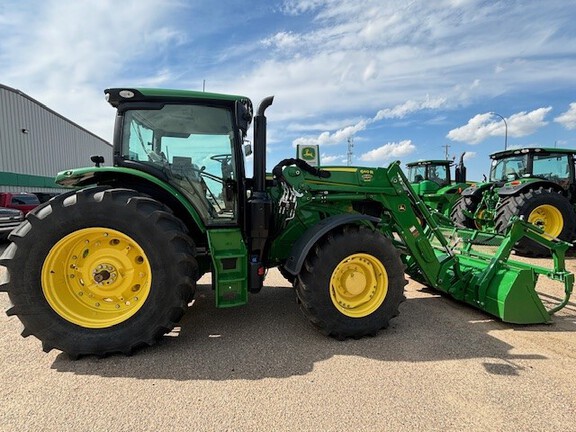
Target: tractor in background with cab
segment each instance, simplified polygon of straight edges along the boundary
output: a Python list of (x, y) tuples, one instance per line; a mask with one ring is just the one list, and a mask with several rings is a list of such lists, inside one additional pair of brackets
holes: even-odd
[[(472, 186), (464, 190), (452, 209), (450, 217), (455, 226), (505, 234), (513, 217), (518, 217), (536, 226), (543, 231), (543, 235), (551, 239), (558, 238), (567, 242), (573, 242), (576, 232), (576, 212), (575, 151), (569, 149), (547, 148), (526, 148), (502, 151), (490, 155), (492, 160), (489, 180)], [(527, 256), (549, 256), (549, 250), (528, 238), (524, 238), (514, 247), (517, 253)]]
[[(448, 217), (451, 209), (463, 190), (469, 187), (471, 183), (466, 181), (466, 168), (463, 161), (465, 153), (463, 152), (457, 165), (454, 161), (446, 160), (425, 160), (407, 163), (408, 172), (407, 175), (411, 186), (415, 192), (424, 202), (429, 207)], [(454, 177), (451, 176), (451, 168), (454, 166)]]

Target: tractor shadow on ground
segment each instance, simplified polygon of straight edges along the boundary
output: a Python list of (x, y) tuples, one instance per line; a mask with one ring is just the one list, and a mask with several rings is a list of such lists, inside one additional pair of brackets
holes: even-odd
[[(130, 357), (116, 355), (101, 359), (88, 357), (72, 362), (65, 353), (57, 356), (52, 366), (56, 371), (107, 377), (128, 377), (140, 379), (201, 380), (254, 380), (300, 376), (310, 373), (316, 364), (336, 356), (347, 356), (371, 359), (383, 362), (411, 362), (448, 361), (462, 359), (480, 359), (487, 372), (498, 375), (518, 375), (522, 367), (514, 363), (528, 360), (547, 360), (546, 356), (536, 353), (512, 354), (513, 346), (489, 334), (493, 331), (510, 329), (510, 325), (499, 322), (480, 312), (430, 291), (420, 289), (409, 292), (409, 299), (400, 306), (401, 315), (394, 319), (388, 329), (371, 338), (341, 341), (325, 337), (313, 328), (298, 309), (292, 288), (265, 286), (260, 294), (251, 296), (249, 304), (240, 308), (218, 309), (214, 307), (214, 296), (209, 285), (199, 285), (195, 302), (173, 333), (164, 337), (157, 345), (140, 350)], [(548, 332), (554, 326), (535, 326)]]

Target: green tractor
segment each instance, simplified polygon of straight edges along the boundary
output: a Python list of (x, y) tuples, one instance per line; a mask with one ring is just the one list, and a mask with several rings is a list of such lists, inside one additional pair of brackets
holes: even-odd
[[(456, 226), (483, 230), (488, 232), (505, 233), (513, 216), (519, 217), (541, 229), (547, 238), (557, 238), (569, 242), (574, 241), (576, 226), (576, 212), (575, 151), (567, 149), (545, 148), (525, 148), (494, 153), (490, 156), (492, 160), (489, 181), (476, 184), (463, 191), (461, 196), (452, 209), (451, 218)], [(527, 256), (544, 256), (549, 255), (548, 249), (526, 237), (514, 247), (518, 253)]]
[[(387, 168), (341, 167), (314, 168), (298, 158), (281, 160), (268, 176), (266, 172), (266, 111), (274, 98), (263, 99), (254, 116), (251, 102), (247, 97), (200, 92), (156, 89), (115, 88), (104, 91), (108, 101), (116, 110), (113, 166), (104, 166), (102, 156), (92, 156), (94, 166), (64, 171), (55, 177), (59, 185), (75, 188), (37, 207), (9, 237), (11, 242), (0, 259), (8, 271), (0, 289), (8, 293), (12, 305), (6, 313), (17, 316), (24, 325), (23, 336), (33, 335), (42, 341), (43, 350), (59, 349), (74, 358), (84, 355), (129, 354), (141, 347), (151, 345), (176, 326), (194, 297), (197, 280), (210, 271), (216, 306), (222, 308), (241, 306), (262, 289), (267, 269), (277, 266), (292, 282), (301, 311), (320, 332), (338, 339), (355, 338), (377, 334), (395, 316), (404, 297), (405, 271), (413, 278), (510, 323), (550, 323), (552, 314), (567, 304), (575, 277), (564, 268), (564, 252), (569, 245), (544, 239), (529, 225), (518, 221), (493, 254), (483, 255), (470, 247), (483, 236), (478, 231), (444, 232), (436, 223), (428, 209), (414, 193), (397, 162)], [(514, 243), (526, 235), (550, 248), (555, 257), (553, 269), (538, 268), (507, 260)], [(538, 274), (564, 283), (565, 299), (548, 310), (534, 291)], [(254, 151), (252, 177), (245, 172), (244, 156)], [(244, 143), (252, 120), (254, 133), (253, 145)]]
[(466, 168), (463, 162), (464, 152), (455, 168), (455, 175), (453, 181), (451, 175), (451, 167), (455, 165), (453, 161), (447, 160), (428, 160), (413, 162), (406, 164), (408, 171), (408, 178), (413, 189), (430, 208), (435, 210), (446, 216), (450, 216), (450, 211), (454, 203), (464, 189), (468, 188), (470, 184), (466, 182)]

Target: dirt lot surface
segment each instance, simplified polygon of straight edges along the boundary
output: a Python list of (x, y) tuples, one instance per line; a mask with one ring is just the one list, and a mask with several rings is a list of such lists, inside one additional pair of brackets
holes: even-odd
[[(251, 296), (248, 306), (224, 310), (215, 308), (212, 293), (204, 278), (195, 302), (177, 329), (155, 346), (138, 352), (133, 357), (84, 358), (74, 362), (60, 352), (43, 353), (38, 339), (20, 337), (21, 326), (17, 318), (0, 314), (1, 385), (0, 431), (191, 431), (576, 431), (576, 304), (574, 300), (555, 317), (553, 325), (517, 326), (505, 324), (411, 281), (407, 286), (407, 299), (390, 329), (372, 338), (340, 342), (323, 337), (309, 325), (297, 308), (292, 290), (275, 269), (269, 272), (263, 292)], [(549, 301), (562, 295), (560, 287), (539, 283), (539, 289)], [(567, 258), (570, 271), (576, 271), (576, 257)], [(0, 308), (8, 308), (8, 296), (1, 293)], [(533, 260), (540, 265), (548, 260)]]

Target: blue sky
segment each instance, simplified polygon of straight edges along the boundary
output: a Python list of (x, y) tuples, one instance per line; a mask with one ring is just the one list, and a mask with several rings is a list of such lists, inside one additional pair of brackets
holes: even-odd
[(313, 0), (245, 1), (125, 0), (121, 1), (3, 0), (0, 4), (0, 83), (22, 91), (103, 138), (111, 141), (114, 111), (102, 98), (106, 87), (137, 86), (201, 90), (205, 81), (206, 91), (247, 95), (256, 105), (264, 96), (275, 95), (275, 103), (268, 111), (269, 168), (282, 158), (294, 156), (296, 143), (320, 144), (322, 163), (346, 165), (349, 137), (354, 141), (354, 165), (383, 166), (394, 160), (408, 161), (444, 157), (446, 148), (450, 157), (466, 152), (469, 178), (478, 179), (489, 170), (488, 154), (504, 149), (505, 129), (503, 120), (490, 112), (496, 112), (507, 119), (509, 148), (527, 146), (576, 148), (576, 0), (413, 0)]

